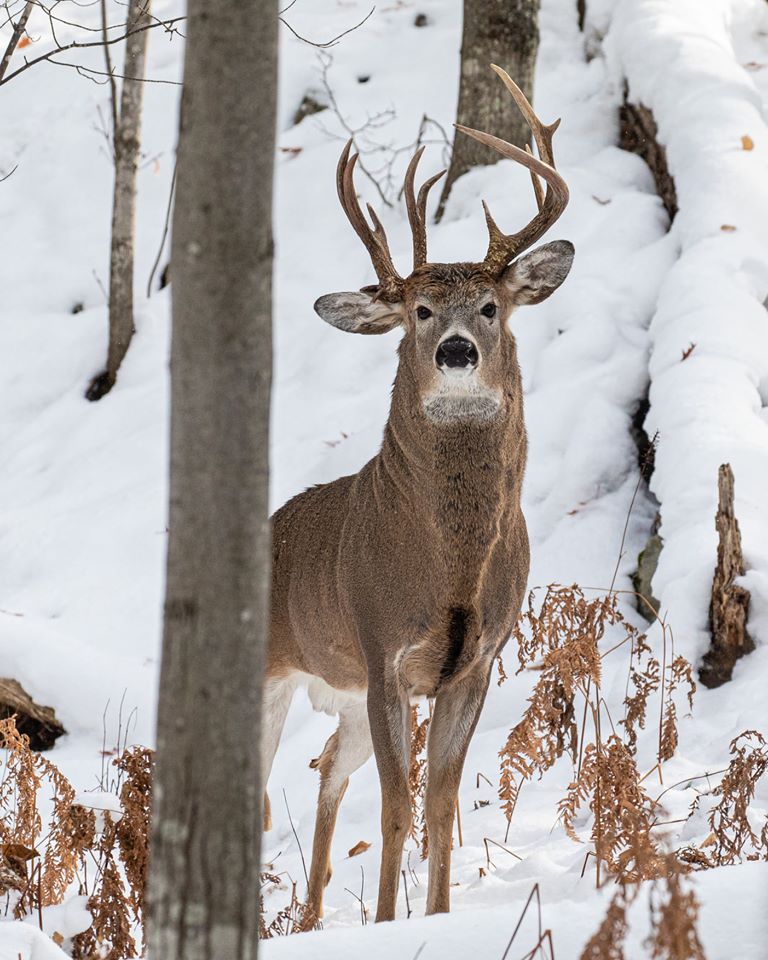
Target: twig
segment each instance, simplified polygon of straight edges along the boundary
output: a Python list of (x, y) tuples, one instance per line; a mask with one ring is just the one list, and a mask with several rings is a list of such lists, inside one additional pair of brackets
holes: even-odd
[(533, 898), (535, 896), (537, 900), (538, 910), (538, 924), (539, 942), (541, 942), (542, 933), (541, 926), (541, 903), (538, 883), (535, 883), (530, 893), (510, 939), (500, 960), (506, 960), (507, 957), (517, 935)]
[(486, 837), (483, 840), (486, 852), (486, 859), (488, 868), (495, 867), (495, 864), (491, 861), (488, 847), (489, 843), (500, 848), (505, 852), (509, 854), (519, 861), (523, 861), (522, 857), (515, 853), (503, 844), (490, 838)]
[[(345, 36), (358, 29), (372, 16), (376, 8), (374, 5), (369, 12), (360, 22), (344, 31), (330, 40), (325, 42), (318, 42), (312, 41), (298, 33), (282, 16), (278, 16), (279, 21), (299, 40), (317, 48), (324, 49), (334, 46)], [(292, 3), (284, 9), (289, 9)]]
[(300, 855), (306, 884), (308, 888), (308, 875), (304, 856), (300, 841), (293, 822), (290, 811), (285, 790), (284, 787), (282, 791), (289, 821), (292, 831), (297, 843)]
[(109, 77), (110, 91), (110, 102), (112, 122), (112, 144), (116, 140), (118, 129), (117, 88), (113, 72), (113, 68), (110, 49), (106, 42), (108, 38), (108, 30), (106, 4), (106, 0), (100, 0), (102, 32), (102, 37), (105, 42), (104, 47), (105, 66)]
[(168, 235), (175, 191), (176, 176), (177, 168), (177, 162), (175, 159), (171, 183), (169, 193), (160, 245), (149, 276), (146, 295), (149, 300), (151, 293), (153, 280), (161, 259)]
[(402, 869), (401, 873), (402, 873), (404, 888), (404, 894), (406, 903), (407, 913), (407, 919), (411, 919), (410, 918), (412, 912), (410, 906), (408, 893), (407, 888), (407, 878), (406, 871)]
[(361, 132), (372, 123), (370, 117), (364, 126), (356, 129), (351, 127), (344, 118), (328, 79), (328, 71), (333, 62), (332, 56), (320, 52), (319, 57), (321, 65), (321, 81), (330, 106), (343, 128), (352, 140), (354, 148), (358, 155), (357, 167), (374, 186), (382, 202), (389, 207), (393, 206), (392, 202), (387, 198), (378, 181), (367, 167), (363, 161), (358, 138)]
[(363, 926), (367, 925), (367, 913), (364, 902), (364, 871), (361, 864), (361, 892), (359, 896), (345, 886), (344, 890), (349, 893), (360, 903), (361, 921), (361, 925)]

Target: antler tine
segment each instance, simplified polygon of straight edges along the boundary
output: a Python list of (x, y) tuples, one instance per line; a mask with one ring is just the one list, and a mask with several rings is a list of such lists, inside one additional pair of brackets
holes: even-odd
[(367, 221), (360, 206), (354, 186), (354, 169), (359, 156), (356, 152), (350, 159), (352, 143), (351, 138), (344, 147), (337, 166), (337, 191), (341, 205), (351, 225), (367, 249), (379, 282), (378, 298), (386, 300), (395, 301), (401, 298), (403, 280), (397, 272), (392, 259), (384, 229), (378, 217), (369, 204), (368, 208), (373, 224), (373, 230)]
[(413, 270), (427, 262), (426, 207), (429, 191), (440, 178), (445, 174), (444, 170), (430, 178), (422, 185), (416, 198), (414, 187), (416, 170), (426, 147), (422, 146), (414, 155), (409, 163), (404, 180), (404, 189), (407, 211), (413, 239)]
[(561, 122), (559, 118), (551, 124), (547, 125), (542, 123), (535, 113), (530, 103), (518, 86), (504, 70), (495, 64), (491, 64), (491, 68), (499, 77), (508, 89), (532, 131), (540, 157), (544, 162), (554, 167), (554, 158), (552, 144), (553, 136)]
[[(514, 82), (500, 67), (491, 66), (507, 87), (532, 130), (540, 156), (536, 158), (530, 150), (523, 150), (494, 136), (456, 124), (457, 129), (526, 167), (531, 174), (537, 201), (538, 213), (522, 230), (508, 236), (498, 228), (487, 206), (483, 202), (489, 233), (489, 244), (484, 263), (491, 272), (500, 272), (513, 259), (538, 240), (559, 217), (568, 203), (569, 193), (565, 181), (555, 168), (552, 141), (553, 136), (559, 125), (559, 119), (548, 126), (539, 120), (527, 99)], [(536, 176), (542, 177), (548, 187), (542, 201), (541, 188)]]
[[(531, 168), (530, 174), (538, 208), (540, 212), (544, 202), (545, 195), (538, 176)], [(529, 145), (525, 143), (525, 148), (526, 152), (532, 155), (532, 151)]]

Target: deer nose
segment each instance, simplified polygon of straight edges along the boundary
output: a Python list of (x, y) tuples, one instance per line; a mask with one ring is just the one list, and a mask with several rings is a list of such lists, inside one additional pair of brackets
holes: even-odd
[(435, 360), (438, 367), (463, 368), (476, 365), (479, 359), (477, 349), (472, 342), (458, 335), (454, 335), (441, 342), (436, 351)]

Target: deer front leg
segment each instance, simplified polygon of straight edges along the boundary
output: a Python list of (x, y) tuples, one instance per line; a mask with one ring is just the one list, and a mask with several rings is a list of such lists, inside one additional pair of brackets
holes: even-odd
[(308, 903), (317, 918), (323, 918), (323, 898), (324, 890), (331, 878), (331, 846), (339, 807), (347, 788), (350, 775), (363, 765), (371, 755), (372, 749), (366, 706), (361, 702), (341, 711), (339, 727), (328, 741), (317, 763), (321, 778), (316, 817), (308, 891)]
[(426, 818), (429, 847), (427, 914), (448, 912), (450, 907), (450, 881), (451, 847), (455, 808), (466, 753), (484, 702), (490, 675), (490, 664), (483, 664), (455, 684), (446, 687), (438, 693), (429, 729), (427, 752), (427, 783), (425, 801)]
[(382, 850), (376, 922), (394, 919), (404, 843), (410, 829), (412, 816), (408, 777), (409, 758), (410, 714), (407, 698), (394, 679), (378, 681), (369, 675), (368, 710), (372, 740), (380, 779), (382, 804), (381, 813)]

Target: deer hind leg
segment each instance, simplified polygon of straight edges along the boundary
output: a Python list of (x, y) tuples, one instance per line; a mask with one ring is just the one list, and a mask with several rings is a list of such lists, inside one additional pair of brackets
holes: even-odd
[(309, 881), (308, 902), (317, 917), (323, 917), (323, 892), (331, 877), (331, 847), (338, 811), (351, 775), (368, 760), (373, 751), (365, 702), (361, 702), (340, 710), (340, 720), (338, 729), (329, 739), (316, 765), (320, 772), (320, 788), (318, 800)]
[(456, 800), (467, 750), (484, 702), (490, 675), (490, 665), (482, 664), (454, 685), (447, 686), (438, 693), (429, 729), (427, 752), (427, 782), (425, 805), (429, 850), (427, 914), (448, 912), (450, 907), (450, 880), (451, 846)]
[(404, 692), (395, 681), (369, 683), (368, 710), (374, 748), (381, 787), (381, 810), (382, 854), (380, 871), (376, 922), (394, 919), (400, 877), (403, 847), (411, 827), (412, 813), (408, 779), (410, 751), (410, 708)]
[(261, 748), (263, 799), (263, 830), (268, 831), (272, 826), (270, 801), (266, 789), (272, 766), (296, 684), (292, 677), (275, 679), (265, 679), (262, 701), (262, 719)]

